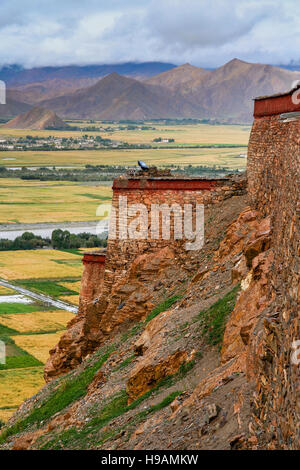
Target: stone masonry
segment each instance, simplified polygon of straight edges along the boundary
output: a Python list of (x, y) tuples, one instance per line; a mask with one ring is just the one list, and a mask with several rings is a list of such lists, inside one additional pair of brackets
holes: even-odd
[(292, 93), (256, 100), (254, 115), (256, 116), (250, 138), (248, 156), (248, 190), (253, 208), (257, 209), (262, 215), (271, 217), (272, 235), (271, 244), (274, 254), (274, 259), (271, 269), (269, 283), (269, 297), (273, 298), (272, 306), (265, 312), (262, 351), (257, 358), (258, 372), (255, 405), (255, 422), (264, 432), (269, 448), (300, 449), (300, 383), (299, 379), (300, 365), (292, 361), (293, 347), (294, 342), (300, 339), (299, 319), (300, 315), (300, 119), (283, 119), (279, 112), (300, 111), (292, 102)]

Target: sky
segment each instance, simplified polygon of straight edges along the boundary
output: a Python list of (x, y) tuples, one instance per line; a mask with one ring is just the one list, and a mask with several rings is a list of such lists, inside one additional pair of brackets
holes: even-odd
[(217, 67), (234, 58), (257, 63), (279, 64), (300, 63), (300, 10), (298, 0), (84, 0), (0, 0), (0, 66), (11, 64), (20, 64), (27, 68), (39, 66), (76, 64), (81, 65), (94, 64), (157, 61), (179, 64), (188, 63), (204, 67)]

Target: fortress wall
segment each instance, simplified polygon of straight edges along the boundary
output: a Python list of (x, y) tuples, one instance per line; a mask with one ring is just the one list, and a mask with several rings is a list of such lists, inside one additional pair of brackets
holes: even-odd
[[(293, 342), (300, 339), (299, 319), (300, 315), (300, 121), (282, 120), (276, 110), (276, 98), (271, 98), (275, 115), (268, 115), (270, 108), (270, 100), (266, 100), (266, 108), (263, 102), (259, 100), (259, 111), (262, 116), (255, 119), (250, 138), (248, 153), (248, 189), (252, 206), (265, 216), (271, 215), (272, 237), (271, 246), (274, 252), (274, 261), (270, 275), (270, 295), (274, 296), (272, 307), (264, 321), (264, 335), (263, 352), (257, 358), (259, 369), (257, 384), (256, 420), (264, 430), (272, 449), (272, 439), (280, 448), (300, 448), (300, 384), (299, 380), (300, 366), (291, 362), (292, 346)], [(278, 97), (278, 107), (288, 102)], [(284, 111), (296, 111), (292, 105)], [(256, 115), (258, 110), (256, 105)], [(300, 354), (300, 344), (298, 348)]]
[[(179, 240), (174, 240), (174, 232), (173, 215), (171, 211), (170, 239), (164, 240), (162, 236), (161, 219), (158, 239), (151, 238), (151, 204), (166, 204), (170, 207), (175, 203), (183, 209), (185, 204), (191, 204), (194, 218), (197, 204), (214, 204), (233, 196), (245, 193), (245, 179), (237, 177), (211, 180), (196, 178), (158, 178), (145, 176), (138, 178), (131, 178), (121, 177), (114, 180), (112, 205), (116, 211), (116, 235), (114, 240), (109, 234), (107, 253), (107, 258), (105, 276), (105, 288), (108, 293), (112, 284), (124, 274), (133, 260), (140, 254), (152, 252), (167, 246), (175, 248), (176, 256), (185, 256), (185, 246), (186, 238)], [(147, 208), (148, 218), (148, 236), (147, 240), (122, 239), (120, 233), (120, 225), (129, 227), (135, 217), (128, 214), (123, 215), (119, 210), (119, 197), (126, 197), (128, 207), (134, 204), (142, 204)]]
[(93, 300), (101, 295), (103, 285), (105, 269), (105, 261), (106, 257), (105, 253), (97, 252), (88, 252), (84, 254), (82, 261), (84, 266), (81, 283), (80, 296), (80, 310), (84, 308), (85, 305), (93, 301)]

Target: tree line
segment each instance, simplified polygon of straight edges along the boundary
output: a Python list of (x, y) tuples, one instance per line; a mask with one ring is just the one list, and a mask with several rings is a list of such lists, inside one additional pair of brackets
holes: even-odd
[(90, 248), (101, 247), (107, 247), (107, 238), (99, 238), (98, 236), (85, 232), (77, 234), (72, 234), (66, 230), (57, 229), (52, 232), (51, 238), (48, 237), (44, 238), (31, 232), (25, 232), (14, 240), (0, 239), (0, 251), (25, 250), (29, 250), (42, 248), (65, 249)]

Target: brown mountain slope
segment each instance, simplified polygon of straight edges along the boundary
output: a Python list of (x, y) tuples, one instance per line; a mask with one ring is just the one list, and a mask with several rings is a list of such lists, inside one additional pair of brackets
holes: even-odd
[(234, 58), (233, 60), (209, 74), (206, 78), (198, 83), (193, 80), (185, 83), (176, 89), (178, 93), (185, 95), (194, 103), (195, 107), (201, 106), (205, 108), (207, 117), (212, 118), (231, 120), (235, 122), (249, 122), (252, 118), (252, 111), (253, 107), (252, 100), (255, 96), (271, 94), (284, 91), (291, 88), (293, 81), (300, 79), (300, 72), (290, 72), (290, 71), (267, 65), (247, 63)]
[(9, 90), (13, 94), (16, 99), (19, 99), (25, 103), (32, 104), (36, 104), (47, 99), (52, 99), (66, 94), (75, 92), (79, 89), (94, 85), (101, 78), (98, 77), (94, 78), (71, 78), (65, 79), (55, 78), (50, 80), (26, 84)]
[(100, 80), (94, 85), (60, 97), (50, 100), (43, 101), (41, 105), (53, 110), (63, 116), (78, 118), (100, 118), (103, 111), (111, 106), (114, 101), (116, 101), (123, 91), (137, 81), (132, 79), (118, 75), (117, 73), (113, 73)]
[(54, 111), (65, 117), (76, 118), (111, 119), (144, 119), (164, 117), (177, 117), (180, 113), (180, 106), (176, 105), (171, 92), (168, 89), (150, 85), (113, 73), (102, 79), (92, 86), (64, 96), (51, 100), (46, 100), (40, 104)]
[(0, 104), (0, 118), (5, 118), (18, 115), (18, 114), (23, 113), (30, 109), (32, 107), (31, 106), (24, 102), (20, 101), (12, 94), (8, 90), (7, 95), (6, 104)]
[(212, 72), (204, 69), (193, 66), (187, 63), (185, 64), (155, 76), (147, 80), (146, 83), (154, 85), (164, 86), (170, 89), (176, 89), (177, 87), (186, 83), (194, 82), (199, 83), (203, 81), (206, 77), (210, 76)]
[(16, 117), (5, 124), (1, 127), (7, 128), (24, 129), (47, 129), (51, 128), (56, 129), (67, 129), (69, 126), (52, 111), (38, 107), (35, 107), (27, 112)]

